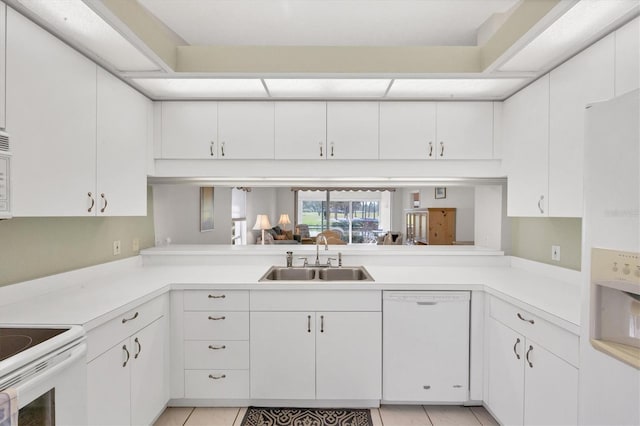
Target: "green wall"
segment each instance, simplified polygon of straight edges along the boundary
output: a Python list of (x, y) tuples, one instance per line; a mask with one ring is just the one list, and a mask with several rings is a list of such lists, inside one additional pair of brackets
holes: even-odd
[[(522, 258), (580, 271), (581, 265), (582, 220), (578, 218), (511, 218), (512, 244), (511, 255)], [(560, 245), (560, 262), (551, 260), (551, 245)]]
[[(147, 217), (52, 217), (16, 218), (0, 221), (0, 286), (117, 260), (137, 255), (133, 250), (133, 239), (138, 238), (140, 249), (154, 246), (153, 196), (149, 186), (147, 198)], [(121, 240), (121, 254), (117, 256), (113, 255), (113, 240)]]

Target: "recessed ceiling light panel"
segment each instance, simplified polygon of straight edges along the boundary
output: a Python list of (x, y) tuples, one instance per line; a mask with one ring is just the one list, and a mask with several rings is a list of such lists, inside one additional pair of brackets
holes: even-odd
[(273, 97), (282, 98), (378, 98), (384, 96), (391, 80), (389, 79), (265, 79), (265, 83)]
[(154, 63), (143, 54), (119, 33), (108, 24), (83, 2), (78, 0), (17, 0), (24, 8), (34, 14), (44, 23), (63, 37), (103, 59), (119, 71), (155, 71), (160, 69), (158, 65)]
[(416, 99), (450, 99), (461, 98), (466, 99), (470, 98), (487, 99), (502, 99), (508, 96), (527, 83), (530, 79), (522, 78), (514, 78), (492, 79), (395, 79), (387, 95), (387, 98)]
[(268, 95), (264, 88), (260, 79), (218, 79), (196, 78), (192, 79), (166, 78), (136, 78), (131, 80), (154, 98), (256, 98), (266, 98)]

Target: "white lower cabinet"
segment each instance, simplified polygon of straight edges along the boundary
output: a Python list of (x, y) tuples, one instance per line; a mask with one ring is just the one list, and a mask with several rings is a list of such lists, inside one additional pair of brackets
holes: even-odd
[[(294, 292), (290, 295), (280, 291), (282, 298), (289, 299), (281, 305), (295, 305), (312, 309), (301, 311), (267, 311), (251, 312), (250, 320), (251, 334), (250, 352), (251, 368), (251, 399), (379, 400), (381, 396), (381, 350), (382, 328), (379, 296), (370, 307), (371, 311), (332, 311), (326, 300), (342, 298), (340, 292), (335, 292), (332, 297), (327, 297), (327, 292)], [(261, 292), (251, 298), (251, 304), (261, 305)], [(354, 302), (354, 307), (365, 308), (362, 303)], [(341, 307), (350, 305), (341, 302)], [(272, 308), (279, 309), (276, 303)], [(272, 298), (273, 294), (264, 297)]]
[(87, 364), (88, 396), (88, 424), (93, 425), (149, 425), (160, 413), (166, 404), (164, 352), (164, 316), (157, 319), (130, 337), (123, 340)]
[[(577, 336), (561, 336), (564, 331), (524, 311), (512, 311), (513, 315), (503, 316), (509, 313), (510, 306), (499, 301), (500, 309), (496, 309), (492, 306), (492, 316), (488, 320), (487, 368), (488, 392), (486, 403), (492, 413), (502, 425), (577, 425), (578, 403), (578, 368), (560, 356), (573, 359), (573, 352), (578, 347)], [(539, 343), (526, 333), (520, 333), (530, 327), (530, 334), (543, 341), (547, 345), (558, 349), (556, 353)], [(513, 330), (510, 325), (515, 325), (518, 331)]]

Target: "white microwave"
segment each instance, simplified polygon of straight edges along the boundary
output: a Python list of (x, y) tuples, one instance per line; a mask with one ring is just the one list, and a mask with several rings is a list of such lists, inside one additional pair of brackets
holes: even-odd
[(0, 219), (12, 218), (11, 207), (11, 155), (9, 141), (10, 139), (8, 134), (4, 131), (0, 131)]

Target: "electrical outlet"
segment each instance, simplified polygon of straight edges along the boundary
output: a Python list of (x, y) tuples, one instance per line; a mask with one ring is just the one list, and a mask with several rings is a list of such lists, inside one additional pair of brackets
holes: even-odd
[(132, 251), (135, 253), (139, 252), (140, 248), (139, 243), (139, 238), (134, 238), (132, 242)]
[(551, 255), (552, 260), (556, 261), (560, 261), (560, 246), (554, 246), (556, 245), (552, 246), (552, 257)]
[(115, 240), (113, 243), (113, 255), (116, 256), (121, 254), (121, 251), (120, 240)]

